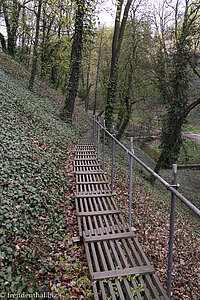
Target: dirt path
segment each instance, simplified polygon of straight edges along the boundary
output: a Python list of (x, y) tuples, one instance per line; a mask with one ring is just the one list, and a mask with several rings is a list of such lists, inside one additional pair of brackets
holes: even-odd
[[(129, 126), (128, 129), (129, 133), (137, 132), (137, 136), (139, 137), (144, 136), (142, 137), (147, 136), (160, 137), (161, 133), (161, 127), (158, 127), (147, 124), (136, 122), (131, 121)], [(200, 132), (199, 134), (189, 133), (183, 132), (182, 135), (184, 139), (190, 140), (195, 142), (200, 143)]]
[(195, 142), (200, 143), (200, 134), (188, 133), (182, 133), (182, 135), (184, 138), (185, 139), (190, 140)]

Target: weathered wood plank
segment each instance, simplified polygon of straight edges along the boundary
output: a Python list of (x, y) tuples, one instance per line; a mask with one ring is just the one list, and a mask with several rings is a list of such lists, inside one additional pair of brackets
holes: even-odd
[(155, 272), (155, 270), (153, 266), (151, 265), (147, 265), (149, 266), (142, 266), (130, 268), (116, 270), (106, 271), (97, 272), (93, 272), (91, 276), (93, 280), (100, 280), (112, 278), (121, 277), (138, 274), (141, 275), (151, 274)]
[[(79, 234), (80, 238), (81, 238), (83, 234), (82, 229), (80, 218), (78, 216), (78, 224)], [(75, 198), (76, 210), (77, 211), (79, 211), (78, 202), (77, 198), (76, 200)]]
[(92, 236), (86, 237), (83, 232), (84, 242), (88, 243), (91, 242), (105, 241), (121, 239), (134, 238), (136, 237), (134, 233), (132, 232), (125, 232), (121, 233), (111, 234), (96, 236)]
[(99, 167), (99, 164), (74, 164), (75, 167)]
[(94, 216), (107, 215), (120, 214), (120, 211), (118, 210), (111, 210), (107, 211), (96, 211), (82, 212), (78, 212), (78, 216), (80, 217), (87, 216)]
[(97, 161), (96, 157), (92, 158), (90, 158), (92, 157), (88, 158), (88, 156), (85, 158), (76, 158), (75, 156), (74, 161)]
[(104, 174), (105, 173), (101, 170), (96, 170), (98, 171), (93, 170), (87, 171), (77, 171), (79, 170), (73, 172), (79, 175), (92, 174), (98, 174), (96, 175), (100, 174)]
[(108, 184), (108, 181), (77, 181), (76, 184), (79, 185), (83, 184), (87, 185), (98, 184)]
[(104, 197), (110, 197), (113, 195), (110, 193), (95, 193), (91, 194), (88, 193), (84, 194), (76, 194), (75, 197), (78, 198), (86, 198), (90, 197), (88, 198), (92, 198), (101, 197), (99, 198)]

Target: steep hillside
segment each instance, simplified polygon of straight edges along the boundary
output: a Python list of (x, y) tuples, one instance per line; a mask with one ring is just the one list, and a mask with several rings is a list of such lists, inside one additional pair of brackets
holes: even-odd
[[(158, 184), (151, 185), (142, 177), (149, 174), (142, 169), (135, 161), (133, 164), (133, 183), (132, 206), (132, 224), (136, 229), (136, 233), (143, 249), (150, 261), (155, 265), (157, 274), (165, 289), (166, 289), (167, 277), (168, 253), (168, 249), (170, 222), (171, 195), (164, 187)], [(172, 299), (177, 300), (199, 300), (198, 270), (197, 266), (200, 262), (199, 248), (200, 242), (200, 227), (199, 218), (192, 213), (179, 199), (176, 199), (175, 221), (174, 234), (173, 261), (172, 286)], [(114, 189), (116, 192), (116, 198), (117, 205), (124, 214), (124, 218), (128, 221), (129, 207), (129, 159), (126, 152), (116, 145), (115, 152)], [(109, 177), (111, 173), (112, 145), (106, 145), (106, 160), (105, 169)], [(134, 149), (136, 156), (144, 161), (151, 166), (152, 160), (144, 153), (142, 154), (141, 149)], [(130, 148), (130, 140), (128, 144), (124, 139), (123, 144)]]
[[(14, 78), (20, 81), (24, 86), (28, 86), (30, 75), (29, 71), (26, 66), (11, 58), (11, 57), (0, 51), (0, 65), (3, 70), (13, 78)], [(47, 99), (54, 104), (59, 107), (63, 106), (64, 97), (51, 88), (44, 82), (36, 78), (35, 82), (34, 83), (34, 90), (40, 95)]]
[[(69, 256), (71, 264), (77, 264), (78, 268), (73, 268), (73, 276), (79, 278), (86, 275), (88, 269), (84, 265), (83, 250), (80, 246), (75, 252), (70, 242), (66, 245), (76, 231), (76, 219), (72, 201), (73, 185), (72, 167), (73, 146), (81, 134), (88, 129), (90, 118), (85, 119), (81, 125), (74, 122), (72, 126), (63, 123), (59, 118), (59, 108), (52, 103), (53, 101), (58, 103), (62, 98), (44, 84), (37, 81), (35, 90), (41, 94), (45, 95), (50, 99), (44, 98), (37, 93), (32, 93), (25, 87), (28, 74), (18, 63), (11, 61), (9, 57), (2, 55), (1, 60), (3, 67), (0, 68), (0, 137), (1, 141), (0, 150), (0, 193), (1, 197), (0, 220), (1, 225), (0, 250), (0, 293), (1, 299), (8, 299), (8, 293), (37, 293), (49, 292), (62, 293), (63, 270), (66, 274), (66, 269), (63, 263)], [(13, 69), (15, 78), (11, 74)], [(81, 254), (81, 263), (78, 262)], [(76, 288), (76, 283), (71, 289)]]

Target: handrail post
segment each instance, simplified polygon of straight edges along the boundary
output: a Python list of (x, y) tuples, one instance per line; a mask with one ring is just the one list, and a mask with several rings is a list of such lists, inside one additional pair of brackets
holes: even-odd
[(111, 193), (113, 193), (113, 187), (114, 173), (114, 145), (115, 143), (113, 138), (114, 134), (114, 126), (113, 124), (112, 131), (112, 158), (111, 173)]
[[(170, 299), (171, 299), (171, 288), (172, 270), (173, 252), (173, 247), (174, 229), (175, 211), (175, 199), (176, 197), (174, 193), (172, 191), (171, 198), (171, 205), (170, 224), (170, 230), (169, 243), (168, 262), (167, 281), (167, 294)], [(177, 164), (173, 164), (172, 184), (172, 186), (178, 187), (177, 186)]]
[(105, 171), (105, 131), (106, 127), (105, 120), (104, 118), (104, 122), (103, 127), (104, 125), (103, 132), (103, 171)]
[(95, 145), (95, 115), (93, 115), (93, 142)]
[[(133, 169), (132, 171), (133, 167), (133, 158), (130, 154), (130, 166), (129, 181), (129, 224), (131, 228), (132, 223), (131, 216), (132, 200), (132, 181)], [(131, 153), (133, 153), (134, 155), (133, 142), (133, 137), (131, 137), (130, 142), (130, 149)]]
[(96, 149), (96, 126), (97, 128), (96, 119), (96, 115), (94, 115), (94, 139), (95, 151)]
[(97, 146), (98, 144), (97, 153), (97, 157), (99, 161), (99, 154), (100, 140), (100, 117), (98, 117), (97, 121), (98, 119), (98, 125), (97, 140)]
[(95, 147), (97, 153), (98, 151), (98, 125), (99, 127), (98, 122), (98, 118), (96, 115), (96, 134)]

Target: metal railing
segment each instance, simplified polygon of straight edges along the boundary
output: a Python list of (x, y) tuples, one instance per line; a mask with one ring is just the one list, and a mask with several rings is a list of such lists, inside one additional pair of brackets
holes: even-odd
[(93, 125), (93, 138), (98, 157), (99, 160), (100, 142), (100, 130), (103, 130), (103, 169), (105, 172), (105, 143), (106, 133), (112, 140), (112, 151), (111, 174), (111, 192), (113, 193), (114, 168), (114, 155), (115, 143), (121, 147), (128, 154), (130, 158), (129, 188), (129, 210), (128, 217), (130, 227), (132, 223), (131, 211), (132, 207), (132, 181), (133, 175), (132, 171), (133, 165), (133, 160), (137, 161), (138, 163), (167, 188), (167, 190), (171, 191), (171, 202), (170, 225), (169, 244), (168, 259), (167, 282), (167, 294), (170, 299), (171, 297), (171, 289), (172, 273), (173, 251), (174, 228), (175, 214), (175, 201), (176, 197), (178, 198), (187, 206), (198, 216), (200, 217), (200, 210), (195, 206), (187, 199), (183, 195), (177, 191), (178, 185), (176, 180), (177, 176), (177, 165), (173, 163), (172, 174), (172, 184), (170, 184), (155, 172), (134, 154), (133, 143), (133, 138), (131, 138), (130, 149), (126, 148), (121, 142), (117, 140), (114, 134), (114, 127), (111, 134), (106, 128), (105, 121), (104, 119), (103, 126), (100, 121), (100, 117), (94, 116)]

